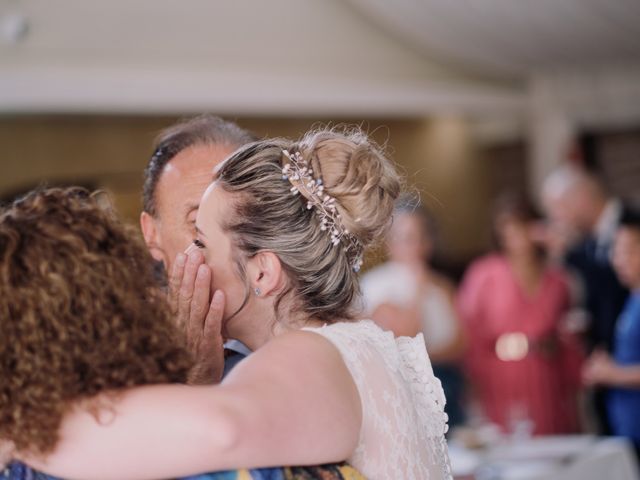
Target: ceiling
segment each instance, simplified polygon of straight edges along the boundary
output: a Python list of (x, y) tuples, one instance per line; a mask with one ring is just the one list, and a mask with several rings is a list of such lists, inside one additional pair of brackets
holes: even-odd
[(587, 68), (640, 63), (640, 0), (375, 0), (349, 0), (357, 9), (398, 38), (402, 39), (426, 57), (447, 62), (447, 64), (507, 75), (524, 75), (561, 69)]
[[(221, 114), (405, 116), (422, 116), (434, 112), (522, 110), (524, 85), (485, 75), (471, 74), (426, 57), (365, 17), (344, 0), (233, 0), (111, 0), (107, 2), (79, 0), (0, 0), (0, 112), (51, 112), (182, 113), (210, 110)], [(24, 28), (15, 28), (16, 18), (24, 22)]]
[(353, 0), (233, 0), (112, 0), (107, 2), (78, 0), (0, 0), (0, 113), (84, 112), (147, 113), (183, 113), (209, 110), (231, 115), (306, 115), (423, 116), (434, 113), (520, 114), (527, 108), (529, 79), (540, 73), (607, 66), (640, 64), (640, 0)]

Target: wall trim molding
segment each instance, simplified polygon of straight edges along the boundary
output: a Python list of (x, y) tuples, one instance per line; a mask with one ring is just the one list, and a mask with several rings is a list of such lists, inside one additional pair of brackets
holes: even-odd
[(30, 66), (26, 67), (4, 67), (0, 77), (0, 113), (105, 113), (168, 114), (213, 111), (221, 114), (287, 116), (345, 116), (422, 117), (426, 115), (444, 113), (482, 114), (489, 113), (523, 113), (527, 104), (526, 90), (482, 86), (442, 80), (425, 82), (401, 79), (343, 78), (288, 72), (280, 74), (252, 71), (223, 71), (150, 68), (146, 67)]

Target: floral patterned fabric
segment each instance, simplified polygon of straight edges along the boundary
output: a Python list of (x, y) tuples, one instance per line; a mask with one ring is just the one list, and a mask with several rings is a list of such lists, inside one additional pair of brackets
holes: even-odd
[[(226, 471), (185, 477), (179, 480), (366, 480), (355, 469), (346, 464), (327, 465), (304, 467), (267, 468), (259, 469)], [(63, 480), (34, 470), (19, 462), (13, 462), (0, 473), (0, 480)]]

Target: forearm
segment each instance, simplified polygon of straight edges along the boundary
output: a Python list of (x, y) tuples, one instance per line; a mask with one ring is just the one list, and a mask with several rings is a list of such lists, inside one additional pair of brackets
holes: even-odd
[(379, 326), (385, 330), (392, 331), (396, 337), (408, 336), (413, 337), (421, 331), (420, 315), (417, 309), (401, 307), (394, 304), (384, 303), (377, 307), (373, 313), (372, 318)]
[(142, 387), (130, 390), (114, 400), (110, 408), (101, 409), (98, 420), (84, 409), (68, 413), (61, 429), (61, 438), (56, 450), (43, 460), (27, 456), (20, 458), (35, 468), (60, 477), (90, 480), (167, 478), (232, 468), (319, 464), (346, 460), (358, 442), (361, 423), (360, 399), (352, 378), (337, 350), (327, 340), (314, 333), (299, 332), (283, 335), (253, 354), (233, 371), (221, 385), (197, 387), (170, 385)]
[(113, 409), (106, 408), (101, 410), (97, 419), (85, 410), (78, 410), (67, 416), (61, 430), (61, 438), (55, 451), (44, 460), (31, 457), (21, 458), (27, 463), (48, 473), (68, 478), (101, 479), (116, 479), (121, 478), (140, 479), (163, 478), (187, 475), (219, 468), (227, 452), (234, 447), (238, 436), (238, 429), (234, 422), (234, 415), (224, 395), (209, 395), (216, 387), (191, 387), (171, 385), (165, 385), (131, 390), (114, 404)]
[(614, 373), (607, 382), (610, 385), (625, 388), (636, 389), (640, 389), (640, 365), (637, 364), (633, 365), (618, 365), (616, 368)]

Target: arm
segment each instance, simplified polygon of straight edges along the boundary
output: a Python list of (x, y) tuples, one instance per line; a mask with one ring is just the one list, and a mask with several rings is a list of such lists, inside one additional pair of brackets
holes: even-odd
[(11, 461), (13, 451), (14, 451), (13, 443), (5, 440), (0, 440), (0, 470)]
[(437, 350), (429, 349), (429, 354), (432, 361), (449, 361), (456, 360), (462, 353), (464, 342), (462, 332), (454, 304), (455, 289), (447, 280), (432, 273), (432, 280), (421, 282), (417, 280), (418, 286), (415, 297), (405, 306), (400, 306), (389, 302), (382, 303), (376, 307), (371, 316), (378, 325), (385, 330), (392, 331), (396, 337), (406, 336), (413, 337), (423, 331), (424, 301), (425, 291), (432, 288), (438, 288), (444, 293), (447, 310), (442, 312), (443, 316), (440, 321), (447, 322), (451, 330), (450, 339), (445, 346)]
[(464, 352), (466, 340), (463, 332), (458, 314), (455, 305), (455, 297), (456, 291), (454, 285), (445, 278), (435, 277), (434, 283), (441, 288), (446, 297), (448, 314), (446, 320), (452, 329), (450, 341), (443, 347), (437, 350), (428, 351), (432, 361), (437, 362), (452, 362), (460, 359)]
[(492, 291), (485, 287), (487, 283), (484, 264), (474, 263), (468, 269), (463, 279), (458, 292), (456, 306), (464, 336), (470, 340), (465, 344), (464, 367), (471, 383), (481, 384), (484, 373), (485, 355), (482, 344), (482, 334), (485, 328), (485, 319), (484, 310), (487, 297)]
[(627, 388), (640, 389), (640, 365), (628, 365), (626, 366), (616, 365), (616, 370), (613, 377), (611, 385), (621, 387)]
[(115, 402), (114, 411), (102, 410), (100, 424), (85, 410), (77, 408), (65, 419), (58, 448), (43, 461), (33, 458), (22, 458), (31, 465), (54, 475), (83, 479), (163, 478), (238, 467), (317, 464), (345, 460), (357, 446), (361, 423), (360, 399), (354, 383), (339, 353), (328, 340), (311, 332), (294, 332), (277, 338), (242, 362), (221, 385), (197, 387), (172, 385), (150, 386), (127, 391)]
[(566, 380), (562, 381), (570, 395), (576, 395), (582, 385), (581, 378), (581, 372), (583, 363), (585, 358), (584, 354), (583, 347), (578, 337), (576, 327), (576, 321), (571, 319), (571, 310), (575, 304), (576, 298), (572, 291), (571, 278), (567, 273), (563, 272), (561, 277), (562, 281), (560, 285), (562, 297), (562, 310), (559, 312), (560, 318), (557, 324), (556, 331), (560, 349), (560, 360), (559, 364)]
[(626, 365), (618, 365), (605, 351), (595, 351), (589, 359), (586, 364), (583, 371), (583, 378), (586, 384), (591, 385), (599, 385), (635, 389), (640, 389), (640, 364)]
[(390, 331), (397, 337), (406, 336), (413, 337), (421, 331), (421, 322), (420, 317), (421, 313), (417, 301), (407, 307), (403, 307), (390, 303), (382, 303), (374, 310), (371, 316), (375, 323), (379, 325), (382, 329)]

